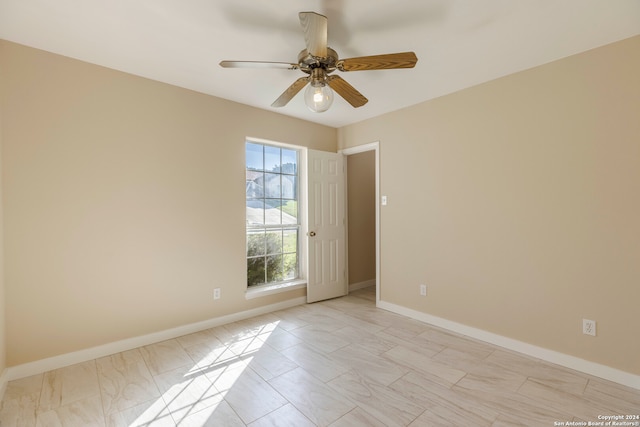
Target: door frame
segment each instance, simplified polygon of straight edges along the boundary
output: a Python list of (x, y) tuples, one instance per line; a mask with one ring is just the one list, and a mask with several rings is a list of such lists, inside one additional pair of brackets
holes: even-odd
[[(375, 151), (375, 198), (376, 202), (375, 207), (375, 243), (376, 247), (375, 252), (376, 264), (375, 269), (376, 279), (375, 277), (376, 287), (376, 306), (378, 306), (380, 301), (380, 264), (381, 252), (380, 229), (380, 166), (380, 145), (379, 141), (373, 142), (339, 150), (338, 153), (347, 156), (369, 151)], [(347, 167), (346, 171), (345, 190), (346, 197), (348, 198), (347, 185), (349, 171)], [(347, 237), (346, 242), (348, 255), (348, 230), (349, 218), (347, 209), (346, 221), (347, 229)], [(348, 259), (347, 257), (346, 264), (348, 271)], [(348, 203), (345, 203), (346, 210)], [(345, 165), (347, 164), (345, 158)]]

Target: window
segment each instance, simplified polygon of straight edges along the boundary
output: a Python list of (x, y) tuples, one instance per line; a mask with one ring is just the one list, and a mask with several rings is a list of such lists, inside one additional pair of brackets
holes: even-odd
[(299, 179), (298, 174), (298, 151), (293, 149), (246, 141), (246, 223), (247, 283), (248, 287), (286, 282), (297, 279), (299, 275), (299, 249), (298, 237), (300, 228), (298, 194)]

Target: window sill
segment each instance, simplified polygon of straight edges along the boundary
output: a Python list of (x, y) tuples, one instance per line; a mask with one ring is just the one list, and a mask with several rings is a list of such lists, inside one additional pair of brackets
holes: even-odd
[(289, 282), (272, 285), (257, 286), (247, 289), (245, 296), (246, 300), (275, 294), (280, 293), (297, 289), (305, 288), (307, 284), (305, 280), (298, 280)]

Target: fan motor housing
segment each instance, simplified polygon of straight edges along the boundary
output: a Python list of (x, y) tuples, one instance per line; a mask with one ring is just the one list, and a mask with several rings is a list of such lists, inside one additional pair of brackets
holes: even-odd
[(336, 51), (328, 47), (327, 48), (327, 57), (317, 57), (310, 54), (306, 49), (302, 50), (298, 56), (299, 69), (306, 73), (311, 74), (315, 68), (322, 68), (327, 74), (335, 71), (338, 60), (338, 55)]

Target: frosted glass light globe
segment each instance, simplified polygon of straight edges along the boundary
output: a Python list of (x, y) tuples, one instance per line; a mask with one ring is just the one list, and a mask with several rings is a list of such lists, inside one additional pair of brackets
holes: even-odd
[(314, 112), (323, 112), (329, 109), (332, 104), (334, 97), (333, 90), (325, 83), (320, 81), (309, 83), (305, 91), (304, 97), (305, 103), (310, 110)]

